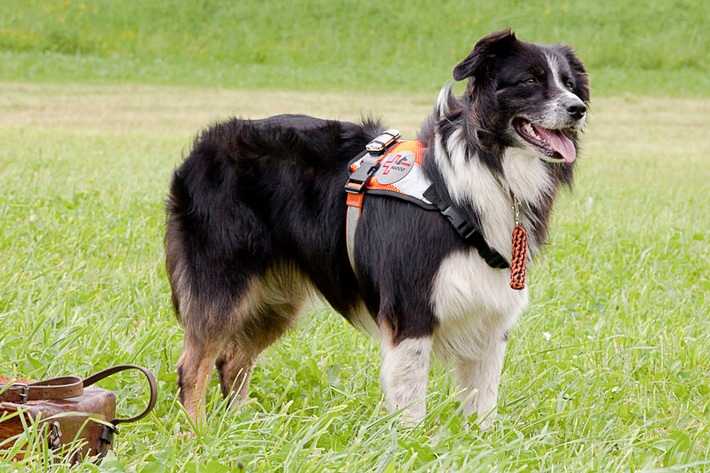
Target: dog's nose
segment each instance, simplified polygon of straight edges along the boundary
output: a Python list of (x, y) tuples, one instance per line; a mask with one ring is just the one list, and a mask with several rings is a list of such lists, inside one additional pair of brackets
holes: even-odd
[(573, 119), (578, 120), (584, 117), (586, 113), (586, 107), (582, 102), (577, 104), (567, 105), (567, 112)]

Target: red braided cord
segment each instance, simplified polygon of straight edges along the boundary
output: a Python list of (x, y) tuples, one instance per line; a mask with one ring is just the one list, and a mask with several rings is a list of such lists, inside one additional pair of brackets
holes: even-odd
[(525, 288), (526, 267), (527, 253), (527, 231), (520, 225), (518, 225), (514, 228), (512, 240), (512, 255), (510, 269), (510, 273), (511, 277), (510, 282), (510, 288), (517, 290), (521, 290)]

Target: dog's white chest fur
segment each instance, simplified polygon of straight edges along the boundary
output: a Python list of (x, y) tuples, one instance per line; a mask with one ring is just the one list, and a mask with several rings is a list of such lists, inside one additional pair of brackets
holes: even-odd
[(517, 291), (509, 288), (509, 271), (491, 268), (480, 257), (474, 248), (463, 252), (454, 253), (443, 261), (435, 279), (432, 294), (435, 314), (439, 323), (434, 335), (434, 352), (444, 359), (465, 359), (478, 358), (492, 341), (500, 341), (514, 324), (517, 318), (529, 302), (527, 290)]

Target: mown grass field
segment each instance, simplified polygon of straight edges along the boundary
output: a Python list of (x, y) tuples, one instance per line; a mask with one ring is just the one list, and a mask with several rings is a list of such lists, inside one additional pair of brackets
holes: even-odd
[[(560, 2), (503, 0), (477, 4), (458, 0), (399, 2), (337, 0), (302, 2), (6, 0), (0, 4), (0, 353), (0, 374), (36, 379), (66, 374), (84, 375), (118, 363), (143, 364), (157, 375), (160, 391), (157, 407), (145, 420), (121, 428), (113, 452), (100, 467), (86, 463), (72, 469), (28, 436), (15, 444), (27, 450), (25, 461), (10, 462), (12, 451), (0, 444), (0, 471), (375, 472), (601, 472), (710, 471), (710, 158), (710, 37), (707, 33), (710, 3), (697, 0), (630, 2), (571, 0)], [(177, 399), (175, 365), (181, 349), (181, 330), (172, 313), (163, 257), (164, 201), (171, 172), (187, 152), (197, 131), (213, 121), (233, 115), (256, 117), (295, 112), (348, 120), (374, 114), (412, 138), (454, 66), (481, 35), (510, 25), (524, 41), (571, 43), (586, 63), (592, 80), (592, 110), (573, 192), (558, 200), (549, 246), (529, 274), (532, 302), (512, 335), (504, 369), (498, 419), (487, 433), (463, 427), (454, 385), (443, 366), (433, 366), (426, 421), (415, 429), (404, 429), (384, 411), (378, 380), (378, 345), (318, 304), (291, 334), (266, 352), (255, 370), (250, 401), (235, 412), (226, 412), (215, 378), (208, 394), (208, 426), (194, 438), (183, 434), (189, 427)], [(120, 414), (136, 413), (145, 404), (145, 388), (139, 378), (126, 375), (100, 384), (117, 392)]]
[[(415, 430), (404, 430), (385, 412), (377, 379), (379, 356), (376, 344), (324, 309), (313, 310), (299, 328), (265, 353), (255, 373), (251, 401), (235, 413), (225, 412), (215, 379), (209, 393), (207, 430), (194, 438), (181, 435), (188, 425), (176, 399), (175, 366), (181, 345), (181, 331), (172, 314), (162, 257), (163, 202), (170, 173), (189, 147), (193, 133), (205, 124), (238, 111), (253, 117), (297, 110), (342, 119), (356, 119), (364, 112), (380, 112), (412, 137), (434, 99), (423, 94), (398, 96), (400, 107), (382, 106), (383, 95), (264, 92), (168, 87), (39, 85), (0, 83), (0, 141), (2, 145), (0, 212), (0, 372), (34, 378), (70, 373), (83, 374), (121, 362), (144, 364), (157, 375), (161, 392), (157, 408), (146, 420), (122, 428), (114, 452), (100, 467), (81, 465), (88, 471), (238, 471), (351, 471), (710, 471), (710, 382), (710, 336), (707, 328), (710, 257), (707, 129), (710, 101), (648, 98), (601, 99), (595, 104), (574, 192), (559, 201), (549, 248), (530, 274), (532, 303), (510, 340), (500, 397), (500, 418), (489, 432), (463, 429), (453, 384), (441, 365), (433, 368), (427, 420)], [(119, 412), (136, 412), (145, 400), (139, 379), (128, 376), (102, 384), (119, 392)], [(3, 463), (8, 471), (46, 471), (47, 452), (35, 446), (23, 463)]]

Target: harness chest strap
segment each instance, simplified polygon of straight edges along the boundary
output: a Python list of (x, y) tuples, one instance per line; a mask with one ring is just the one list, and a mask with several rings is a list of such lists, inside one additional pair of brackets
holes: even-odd
[(440, 196), (434, 187), (430, 186), (424, 194), (433, 202), (439, 210), (449, 221), (454, 227), (457, 232), (465, 241), (477, 249), (478, 253), (486, 262), (490, 267), (498, 269), (504, 269), (509, 268), (509, 263), (501, 254), (488, 245), (478, 225), (468, 219), (459, 212), (447, 198)]
[(354, 257), (355, 237), (365, 192), (377, 195), (387, 195), (412, 202), (427, 210), (437, 210), (445, 216), (465, 241), (474, 247), (490, 267), (504, 269), (510, 265), (503, 256), (488, 245), (478, 225), (459, 212), (448, 198), (439, 194), (421, 169), (426, 149), (420, 141), (407, 141), (397, 142), (399, 135), (398, 130), (387, 130), (368, 145), (365, 151), (350, 162), (351, 175), (345, 187), (347, 193), (346, 236), (348, 255), (352, 268), (356, 270)]

